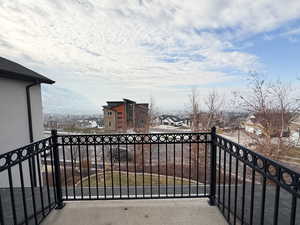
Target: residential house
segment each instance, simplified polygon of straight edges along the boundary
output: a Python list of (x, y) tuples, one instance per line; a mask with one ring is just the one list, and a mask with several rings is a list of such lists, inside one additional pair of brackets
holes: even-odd
[(300, 115), (297, 116), (292, 120), (289, 128), (291, 133), (290, 137), (292, 142), (297, 146), (299, 146), (300, 148)]
[[(281, 114), (276, 112), (272, 113), (271, 112), (266, 115), (262, 113), (258, 113), (250, 115), (247, 117), (246, 121), (243, 122), (242, 125), (245, 129), (246, 132), (251, 133), (258, 135), (268, 135), (272, 137), (280, 137), (282, 130), (282, 126), (281, 122), (282, 120), (282, 116)], [(283, 131), (283, 137), (289, 137), (290, 134), (287, 122), (284, 124)], [(284, 114), (284, 121), (287, 121), (289, 116), (287, 113), (285, 116)]]
[(27, 144), (43, 137), (43, 119), (42, 108), (41, 87), (41, 83), (53, 84), (54, 82), (46, 77), (7, 59), (0, 57), (0, 105), (1, 103), (0, 112), (0, 154), (5, 152)]
[[(42, 108), (41, 87), (41, 83), (53, 84), (54, 82), (46, 77), (31, 70), (19, 64), (4, 58), (0, 57), (0, 155), (10, 151), (21, 146), (23, 146), (40, 139), (43, 137), (43, 117)], [(2, 180), (0, 175), (0, 187)], [(29, 177), (27, 173), (25, 177)]]
[(148, 103), (137, 103), (134, 101), (127, 99), (123, 99), (123, 101), (107, 101), (107, 105), (103, 106), (104, 122), (105, 131), (125, 131), (129, 129), (141, 129), (146, 128), (148, 117)]
[(172, 115), (162, 115), (157, 118), (156, 122), (159, 122), (160, 125), (164, 125), (177, 126), (182, 126), (183, 124), (183, 120), (176, 116)]
[(256, 116), (254, 115), (249, 115), (246, 119), (242, 124), (243, 129), (244, 128), (246, 132), (258, 135), (262, 135), (263, 134), (263, 130), (264, 128), (261, 123), (260, 123), (256, 120)]

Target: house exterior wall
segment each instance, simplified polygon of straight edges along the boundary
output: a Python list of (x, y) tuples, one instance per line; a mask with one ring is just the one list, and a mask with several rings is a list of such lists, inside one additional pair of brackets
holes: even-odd
[(262, 135), (262, 130), (254, 125), (246, 124), (243, 126), (245, 127), (245, 131), (249, 133), (252, 133), (258, 135)]
[(145, 128), (147, 124), (148, 116), (148, 105), (144, 104), (137, 104), (135, 108), (135, 128)]
[(120, 105), (113, 108), (116, 113), (116, 129), (119, 130), (126, 130), (127, 126), (126, 119), (126, 109), (125, 104), (121, 105)]
[(293, 130), (291, 131), (291, 135), (290, 137), (292, 142), (292, 144), (293, 142), (296, 147), (300, 147), (300, 128), (297, 130)]
[(106, 131), (115, 131), (116, 129), (116, 112), (112, 110), (105, 108), (103, 109), (104, 117), (104, 126)]
[[(10, 151), (16, 148), (30, 143), (29, 134), (28, 114), (27, 110), (26, 87), (31, 82), (27, 82), (3, 78), (0, 78), (0, 144), (1, 146), (0, 150), (0, 154)], [(43, 123), (42, 108), (41, 89), (40, 85), (36, 85), (30, 88), (31, 99), (31, 103), (33, 130), (33, 134), (34, 140), (41, 139), (43, 134)]]
[[(26, 86), (32, 84), (29, 82), (21, 81), (3, 78), (0, 78), (0, 155), (30, 143), (29, 134), (28, 114), (27, 109)], [(36, 85), (30, 88), (31, 98), (32, 121), (33, 125), (33, 136), (34, 140), (40, 140), (43, 136), (43, 123), (42, 108), (41, 89), (40, 85)], [(29, 172), (26, 163), (24, 163), (24, 176), (25, 184), (29, 182)], [(0, 176), (0, 186), (7, 186), (7, 178), (1, 179), (4, 175), (3, 172)], [(19, 177), (17, 175), (12, 177), (15, 181), (14, 185), (18, 186)]]

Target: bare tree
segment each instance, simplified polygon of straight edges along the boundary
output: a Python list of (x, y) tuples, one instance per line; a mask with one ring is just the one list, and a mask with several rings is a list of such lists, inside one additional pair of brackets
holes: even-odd
[(154, 97), (152, 96), (151, 95), (150, 100), (148, 115), (148, 123), (150, 127), (154, 125), (154, 122), (157, 116), (157, 110)]
[[(213, 91), (210, 91), (206, 99), (205, 100), (205, 104), (208, 110), (207, 117), (206, 129), (210, 129), (213, 125), (216, 125), (216, 120), (219, 115), (221, 110), (224, 103), (224, 99), (218, 94), (216, 90), (211, 90)], [(204, 120), (203, 123), (204, 125)]]
[(256, 73), (251, 73), (249, 77), (249, 88), (250, 92), (248, 94), (240, 95), (239, 96), (241, 100), (241, 104), (249, 113), (253, 114), (256, 123), (260, 125), (261, 132), (261, 136), (250, 134), (252, 140), (256, 147), (256, 150), (260, 151), (266, 155), (273, 158), (278, 159), (281, 152), (286, 150), (289, 148), (289, 144), (287, 140), (289, 125), (299, 109), (299, 104), (296, 100), (294, 93), (290, 85), (286, 84), (279, 80), (275, 82), (273, 81), (267, 81), (264, 77), (259, 75)]
[(195, 132), (200, 130), (200, 115), (199, 98), (199, 94), (197, 89), (195, 88), (194, 87), (191, 91), (191, 94), (189, 95), (191, 108), (190, 117), (192, 122), (191, 129)]

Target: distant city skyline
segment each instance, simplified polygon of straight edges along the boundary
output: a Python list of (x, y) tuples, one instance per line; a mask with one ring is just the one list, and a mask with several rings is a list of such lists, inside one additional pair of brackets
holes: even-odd
[(192, 0), (185, 2), (178, 0), (136, 0), (132, 1), (114, 0), (93, 1), (89, 0), (73, 0), (61, 1), (55, 0), (27, 1), (3, 0), (0, 4), (0, 22), (1, 26), (0, 43), (1, 56), (17, 62), (42, 74), (56, 81), (55, 85), (43, 88), (44, 111), (50, 113), (100, 113), (106, 101), (127, 98), (140, 102), (149, 102), (151, 95), (155, 100), (157, 107), (163, 111), (181, 110), (189, 103), (188, 96), (192, 88), (197, 87), (201, 96), (205, 96), (212, 87), (228, 98), (233, 90), (245, 90), (247, 74), (252, 70), (273, 79), (281, 79), (285, 82), (291, 82), (294, 87), (300, 87), (300, 81), (296, 79), (300, 74), (299, 68), (300, 50), (300, 4), (299, 0), (231, 1), (206, 1)]

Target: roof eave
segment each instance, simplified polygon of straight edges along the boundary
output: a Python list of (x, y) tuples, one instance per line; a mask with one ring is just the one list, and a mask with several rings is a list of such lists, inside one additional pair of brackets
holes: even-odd
[(1, 70), (0, 71), (0, 77), (2, 77), (10, 79), (26, 81), (31, 81), (39, 83), (55, 84), (54, 83), (56, 82), (52, 80), (47, 78), (43, 79), (36, 79), (26, 76), (25, 76), (22, 74), (14, 73), (9, 71)]

